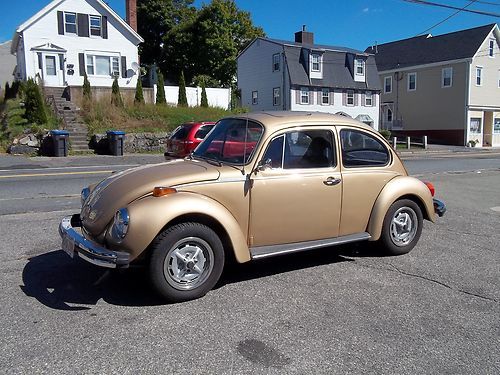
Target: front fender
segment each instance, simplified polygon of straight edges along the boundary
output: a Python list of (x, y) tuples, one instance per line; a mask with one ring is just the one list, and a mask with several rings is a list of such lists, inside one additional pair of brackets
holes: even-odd
[(423, 210), (423, 216), (434, 223), (435, 217), (432, 196), (427, 186), (421, 181), (413, 177), (405, 176), (398, 176), (387, 183), (377, 198), (374, 205), (367, 228), (367, 232), (371, 235), (370, 241), (375, 241), (380, 238), (382, 230), (384, 218), (390, 206), (397, 200), (403, 197), (409, 198), (415, 200)]
[(166, 225), (180, 216), (191, 214), (205, 215), (219, 222), (228, 234), (236, 259), (240, 263), (246, 262), (251, 259), (249, 249), (244, 235), (239, 224), (231, 213), (219, 203), (205, 196), (187, 192), (179, 192), (174, 194), (158, 197), (149, 196), (134, 202), (127, 206), (130, 218), (129, 228), (126, 236), (121, 243), (111, 243), (112, 239), (106, 238), (112, 247), (127, 251), (131, 254), (130, 260), (135, 259), (143, 252)]

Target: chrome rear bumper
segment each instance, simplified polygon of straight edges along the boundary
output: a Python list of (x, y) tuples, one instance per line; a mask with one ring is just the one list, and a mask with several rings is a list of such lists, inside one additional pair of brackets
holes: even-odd
[(93, 241), (87, 239), (75, 230), (74, 227), (81, 227), (81, 222), (79, 213), (75, 215), (64, 217), (59, 226), (59, 232), (62, 239), (62, 245), (63, 249), (72, 259), (76, 253), (79, 257), (95, 265), (108, 268), (121, 268), (128, 267), (130, 262), (128, 253), (124, 252), (112, 251)]

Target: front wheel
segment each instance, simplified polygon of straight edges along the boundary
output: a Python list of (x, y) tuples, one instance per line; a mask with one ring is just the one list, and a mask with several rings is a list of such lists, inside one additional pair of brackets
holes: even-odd
[(384, 252), (388, 255), (400, 255), (405, 254), (412, 250), (420, 238), (423, 222), (423, 216), (420, 207), (414, 201), (407, 199), (402, 199), (393, 203), (388, 210), (384, 219), (380, 242)]
[(150, 274), (153, 285), (160, 295), (170, 302), (178, 302), (195, 299), (203, 296), (216, 285), (222, 272), (224, 263), (224, 249), (219, 237), (211, 228), (199, 223), (182, 223), (171, 227), (159, 234), (152, 244), (152, 253), (150, 261)]

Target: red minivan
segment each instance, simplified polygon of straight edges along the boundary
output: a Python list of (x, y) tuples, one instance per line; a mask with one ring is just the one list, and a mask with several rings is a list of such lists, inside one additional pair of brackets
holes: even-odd
[(190, 154), (213, 128), (216, 122), (192, 122), (190, 123), (186, 123), (181, 125), (174, 130), (166, 143), (166, 149), (165, 156), (172, 157), (182, 158)]

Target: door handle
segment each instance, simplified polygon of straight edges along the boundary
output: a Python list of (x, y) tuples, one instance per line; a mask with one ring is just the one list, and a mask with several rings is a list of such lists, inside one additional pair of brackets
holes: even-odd
[(327, 179), (323, 181), (324, 184), (328, 186), (333, 186), (338, 184), (342, 181), (341, 180), (339, 177), (338, 179), (334, 177), (328, 177)]

